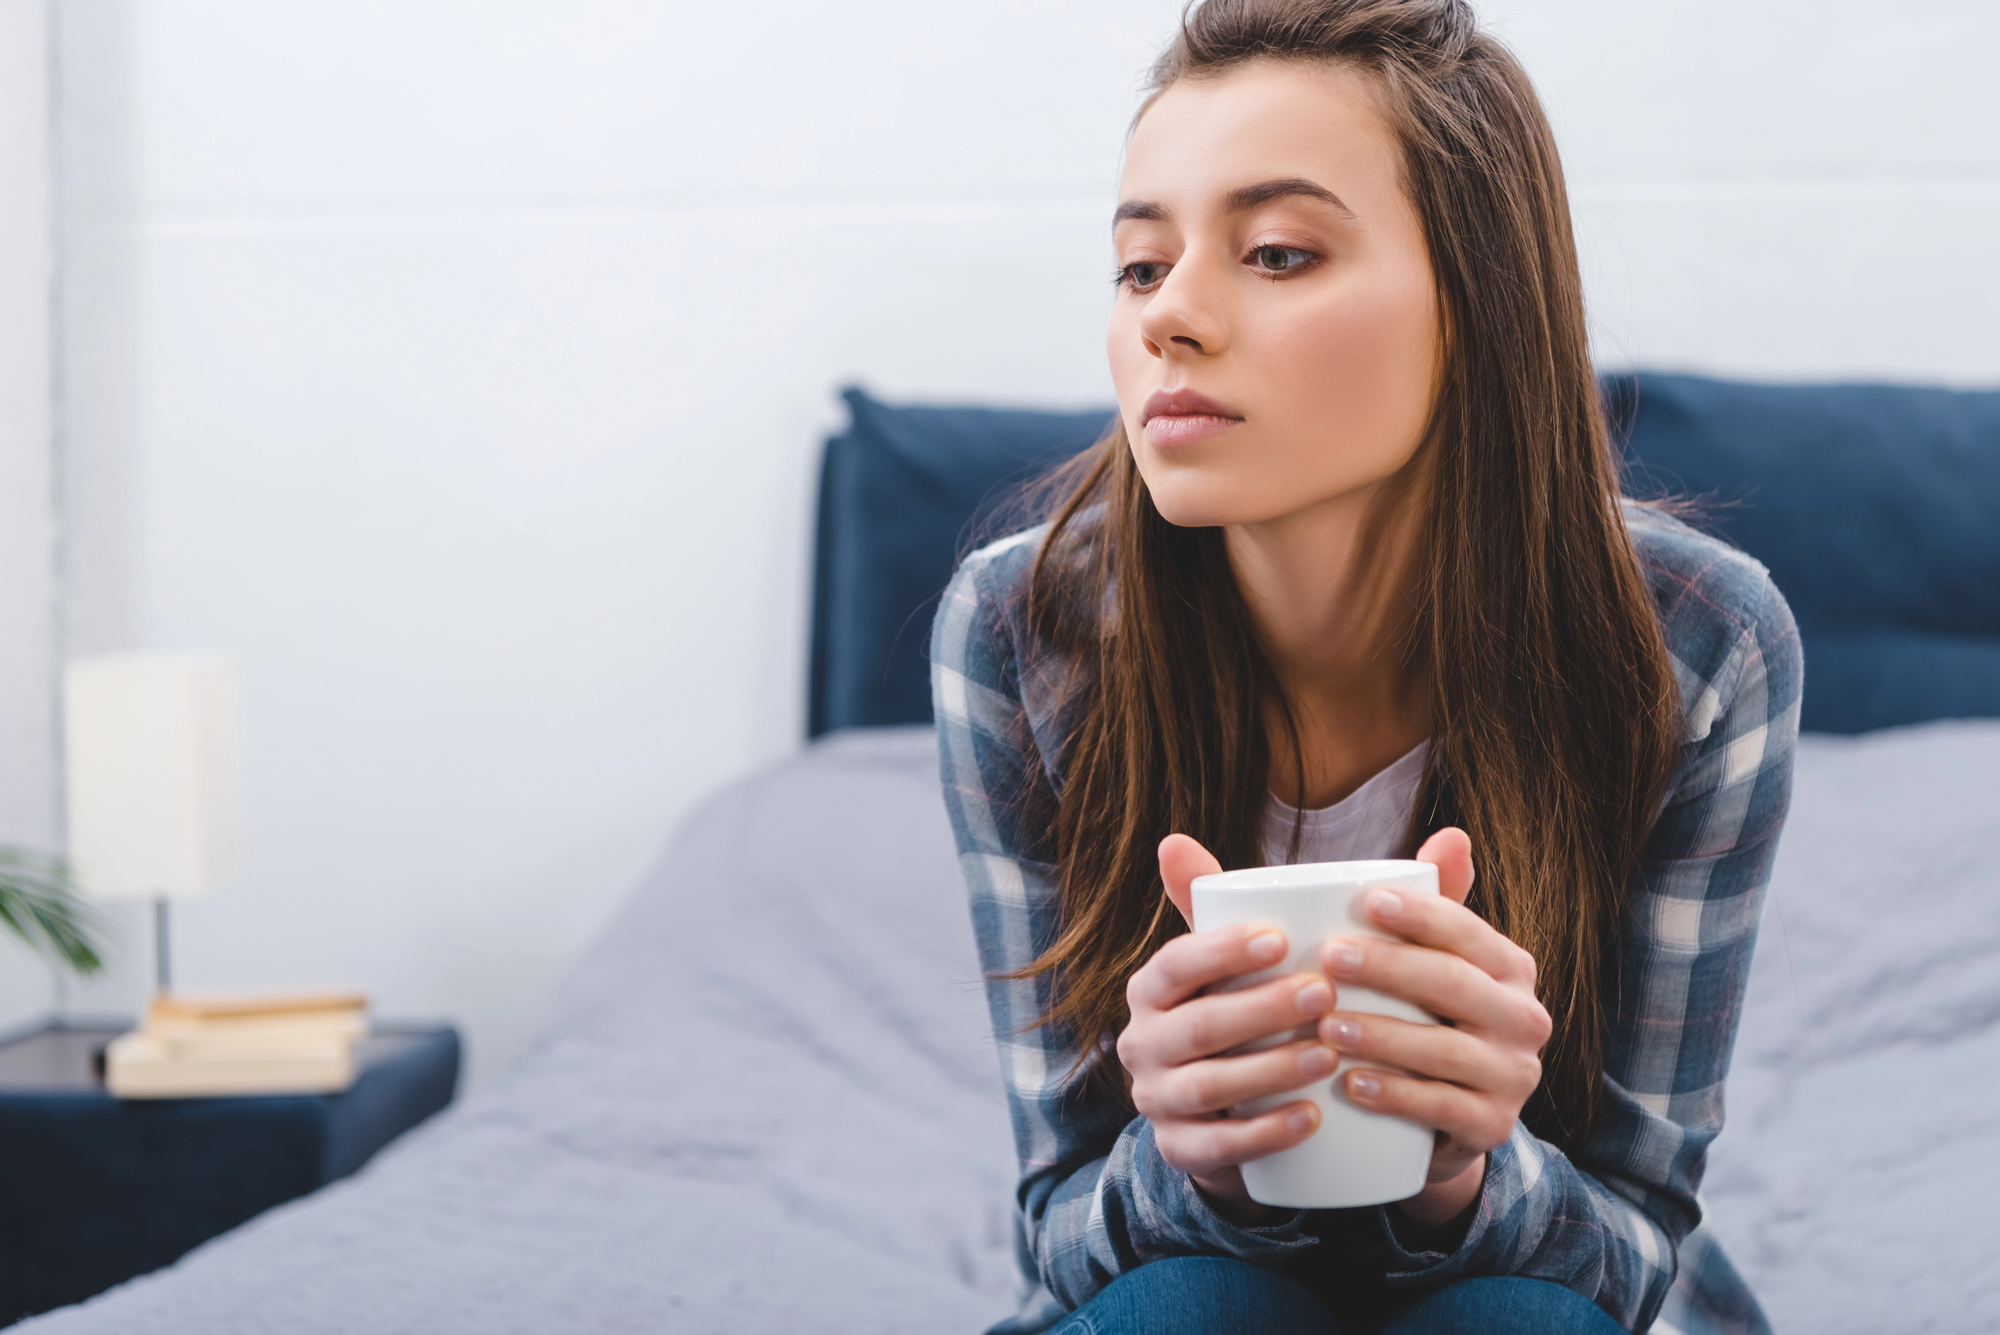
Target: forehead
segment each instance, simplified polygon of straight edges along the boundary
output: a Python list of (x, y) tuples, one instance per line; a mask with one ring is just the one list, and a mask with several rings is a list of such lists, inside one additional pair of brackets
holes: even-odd
[(1184, 78), (1161, 93), (1144, 112), (1130, 139), (1121, 184), (1121, 197), (1155, 199), (1185, 207), (1204, 197), (1217, 197), (1247, 181), (1302, 178), (1326, 184), (1358, 209), (1362, 201), (1349, 196), (1399, 190), (1401, 153), (1384, 115), (1374, 78), (1352, 67), (1328, 62), (1258, 60), (1234, 67), (1219, 75)]

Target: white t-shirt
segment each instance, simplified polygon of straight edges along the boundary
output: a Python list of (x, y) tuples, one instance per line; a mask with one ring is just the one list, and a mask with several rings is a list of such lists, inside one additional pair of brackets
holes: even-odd
[[(1360, 787), (1333, 806), (1302, 812), (1273, 796), (1265, 812), (1263, 848), (1266, 865), (1394, 858), (1404, 856), (1413, 810), (1418, 796), (1429, 744), (1427, 740), (1367, 780)], [(1295, 820), (1303, 823), (1297, 856), (1288, 857)]]

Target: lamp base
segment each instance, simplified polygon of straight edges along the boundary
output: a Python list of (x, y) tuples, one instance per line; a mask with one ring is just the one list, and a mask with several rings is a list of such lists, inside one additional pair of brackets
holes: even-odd
[(155, 951), (156, 961), (156, 990), (159, 995), (167, 995), (170, 986), (169, 901), (162, 895), (154, 900)]

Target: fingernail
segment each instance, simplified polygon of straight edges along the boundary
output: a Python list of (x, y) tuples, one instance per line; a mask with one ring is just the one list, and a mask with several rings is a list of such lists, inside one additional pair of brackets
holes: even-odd
[(1292, 1132), (1296, 1134), (1303, 1134), (1312, 1131), (1316, 1119), (1314, 1113), (1309, 1110), (1303, 1109), (1290, 1115), (1287, 1121)]
[(1251, 939), (1248, 945), (1248, 953), (1254, 961), (1267, 964), (1276, 961), (1285, 954), (1286, 944), (1283, 936), (1275, 932), (1266, 932)]
[(1331, 992), (1325, 983), (1314, 981), (1301, 988), (1296, 995), (1296, 1004), (1301, 1014), (1310, 1017), (1321, 1015), (1332, 1008), (1333, 1000)]
[(1298, 1065), (1302, 1073), (1307, 1076), (1317, 1078), (1331, 1074), (1338, 1066), (1339, 1056), (1324, 1046), (1313, 1046), (1302, 1051), (1298, 1058)]
[(1350, 1049), (1358, 1044), (1360, 1037), (1359, 1024), (1345, 1019), (1328, 1021), (1324, 1027), (1328, 1041), (1338, 1048)]
[(1379, 1080), (1363, 1073), (1356, 1073), (1348, 1079), (1348, 1090), (1350, 1097), (1366, 1101), (1372, 1101), (1380, 1092)]
[(1366, 909), (1378, 920), (1386, 923), (1395, 921), (1400, 913), (1402, 903), (1399, 897), (1385, 890), (1378, 889), (1369, 892), (1366, 898)]
[(1329, 947), (1327, 955), (1331, 971), (1342, 974), (1352, 974), (1360, 969), (1363, 959), (1363, 953), (1360, 946), (1351, 942), (1342, 942)]

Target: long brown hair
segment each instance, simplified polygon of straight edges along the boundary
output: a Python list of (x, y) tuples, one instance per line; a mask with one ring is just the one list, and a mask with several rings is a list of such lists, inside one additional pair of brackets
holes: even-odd
[[(1260, 59), (1338, 61), (1375, 79), (1402, 149), (1404, 182), (1426, 234), (1442, 328), (1440, 385), (1419, 455), (1429, 501), (1404, 667), (1429, 676), (1432, 748), (1411, 839), (1451, 822), (1468, 830), (1480, 872), (1471, 905), (1537, 959), (1539, 996), (1555, 1020), (1541, 1086), (1523, 1114), (1533, 1131), (1562, 1145), (1579, 1142), (1594, 1119), (1604, 1060), (1603, 1015), (1623, 896), (1673, 771), (1680, 702), (1652, 602), (1619, 508), (1617, 478), (1588, 351), (1579, 275), (1558, 153), (1530, 80), (1460, 0), (1209, 0), (1193, 10), (1151, 74), (1154, 91)], [(1045, 1016), (1078, 1037), (1079, 1073), (1123, 1083), (1109, 1038), (1126, 1024), (1126, 979), (1184, 925), (1160, 888), (1154, 849), (1169, 831), (1194, 835), (1228, 867), (1258, 864), (1271, 763), (1268, 716), (1291, 717), (1231, 572), (1221, 529), (1174, 527), (1154, 507), (1120, 424), (1068, 471), (1026, 593), (1035, 632), (1078, 668), (1079, 693), (1050, 798), (1063, 913), (1058, 940), (1020, 976), (1054, 974)]]

